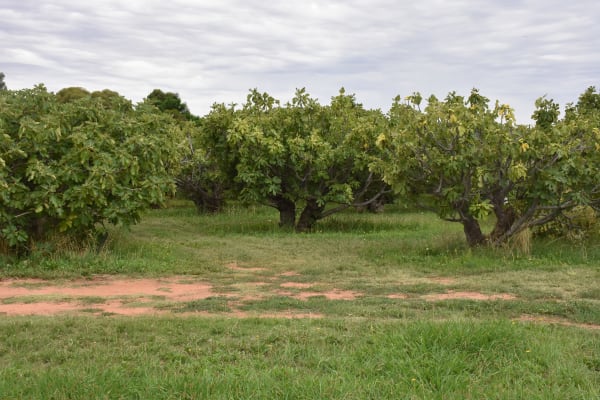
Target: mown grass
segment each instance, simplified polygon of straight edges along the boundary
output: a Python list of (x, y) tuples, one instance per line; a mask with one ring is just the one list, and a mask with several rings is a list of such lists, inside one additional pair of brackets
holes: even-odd
[[(167, 316), (125, 318), (116, 316), (0, 317), (0, 398), (65, 399), (103, 398), (206, 399), (255, 398), (330, 399), (591, 399), (600, 398), (600, 331), (590, 324), (600, 325), (600, 242), (535, 241), (530, 255), (509, 249), (467, 249), (460, 225), (440, 222), (434, 215), (395, 208), (378, 215), (347, 212), (320, 222), (313, 234), (297, 234), (278, 230), (276, 213), (270, 209), (233, 207), (218, 215), (199, 215), (187, 204), (179, 203), (167, 209), (151, 211), (131, 230), (112, 228), (106, 248), (100, 251), (73, 248), (53, 253), (37, 251), (27, 259), (0, 258), (0, 277), (37, 277), (61, 281), (101, 274), (153, 277), (181, 275), (211, 283), (216, 295), (207, 299), (175, 303), (156, 297), (151, 304), (159, 310), (172, 312)], [(354, 300), (328, 300), (324, 295), (301, 300), (278, 292), (289, 282), (309, 284), (309, 289), (285, 288), (293, 295), (308, 291), (346, 290), (358, 294)], [(458, 291), (513, 295), (512, 300), (434, 300), (425, 296)], [(318, 319), (262, 318), (276, 313), (305, 314), (323, 317)], [(102, 297), (74, 299), (89, 306), (88, 313), (97, 313)], [(37, 301), (29, 297), (5, 299), (5, 303)], [(543, 323), (522, 322), (524, 315)], [(233, 318), (233, 310), (251, 318)]]
[(279, 270), (298, 270), (319, 276), (335, 274), (345, 275), (409, 271), (422, 274), (463, 275), (526, 270), (547, 271), (563, 271), (581, 266), (597, 265), (600, 261), (600, 245), (598, 241), (576, 243), (557, 240), (535, 242), (532, 254), (524, 255), (509, 249), (467, 249), (460, 225), (441, 221), (432, 214), (408, 211), (397, 208), (382, 214), (375, 214), (349, 212), (335, 215), (318, 223), (316, 231), (309, 234), (296, 234), (278, 229), (276, 211), (266, 207), (233, 207), (218, 215), (199, 215), (187, 203), (180, 206), (149, 212), (140, 223), (128, 229), (113, 228), (110, 232), (108, 244), (98, 253), (92, 249), (86, 249), (49, 253), (42, 251), (33, 254), (27, 259), (17, 260), (4, 257), (0, 260), (0, 273), (4, 276), (55, 278), (70, 278), (96, 274), (162, 275), (219, 273), (226, 264), (235, 262), (245, 266), (257, 266)]
[(600, 355), (598, 336), (573, 328), (526, 325), (504, 321), (456, 320), (442, 323), (429, 321), (395, 322), (358, 322), (350, 320), (201, 319), (193, 318), (137, 318), (133, 319), (80, 317), (55, 319), (37, 318), (0, 320), (0, 330), (4, 339), (0, 344), (0, 392), (3, 398), (25, 398), (88, 399), (94, 398), (211, 399), (254, 398), (327, 399), (456, 399), (475, 398), (498, 399), (592, 399), (600, 396)]

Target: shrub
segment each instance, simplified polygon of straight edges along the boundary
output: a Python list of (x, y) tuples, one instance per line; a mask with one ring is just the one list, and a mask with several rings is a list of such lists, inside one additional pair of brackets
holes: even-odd
[(61, 103), (41, 85), (32, 89), (0, 92), (0, 238), (13, 250), (29, 249), (33, 242), (43, 240), (51, 234), (61, 233), (84, 237), (101, 229), (104, 223), (127, 224), (137, 222), (142, 211), (151, 205), (163, 202), (166, 193), (174, 190), (173, 168), (178, 162), (180, 132), (170, 117), (155, 112), (155, 108), (142, 103), (133, 109), (124, 98), (118, 97), (110, 104), (92, 96), (83, 97), (69, 102)]

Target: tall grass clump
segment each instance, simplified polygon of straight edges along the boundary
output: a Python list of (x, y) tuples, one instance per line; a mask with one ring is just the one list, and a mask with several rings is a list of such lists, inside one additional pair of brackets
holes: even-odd
[(532, 232), (530, 228), (527, 228), (522, 230), (511, 238), (508, 244), (510, 250), (516, 251), (520, 254), (527, 255), (531, 255), (532, 245)]

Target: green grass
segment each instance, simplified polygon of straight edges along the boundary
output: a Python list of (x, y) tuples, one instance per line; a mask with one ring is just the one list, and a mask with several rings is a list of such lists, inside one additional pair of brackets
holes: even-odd
[(93, 250), (69, 251), (56, 254), (34, 253), (29, 259), (17, 260), (6, 258), (0, 259), (0, 274), (4, 276), (30, 276), (48, 278), (69, 278), (101, 273), (139, 275), (200, 274), (218, 273), (226, 263), (236, 262), (246, 266), (259, 266), (273, 269), (310, 271), (316, 275), (337, 274), (389, 273), (399, 269), (414, 271), (423, 274), (478, 274), (487, 272), (528, 270), (561, 271), (566, 267), (587, 266), (600, 263), (600, 246), (597, 242), (577, 244), (557, 241), (536, 242), (532, 254), (524, 256), (509, 250), (467, 249), (460, 225), (441, 221), (429, 213), (407, 212), (397, 209), (378, 215), (349, 212), (333, 216), (318, 223), (316, 232), (309, 234), (298, 234), (280, 231), (277, 225), (277, 213), (269, 208), (244, 208), (234, 207), (219, 215), (198, 215), (192, 207), (178, 207), (149, 212), (139, 224), (129, 229), (111, 229), (108, 248), (98, 254)]
[(224, 297), (210, 297), (205, 299), (185, 302), (174, 306), (172, 305), (162, 307), (162, 309), (169, 310), (180, 313), (204, 311), (210, 313), (224, 313), (232, 310), (228, 304), (231, 299)]
[(475, 398), (498, 399), (592, 399), (600, 396), (600, 352), (598, 336), (576, 329), (494, 321), (456, 320), (442, 323), (423, 321), (399, 322), (358, 322), (350, 320), (296, 320), (252, 319), (236, 320), (185, 318), (150, 318), (81, 317), (53, 319), (36, 318), (0, 320), (0, 331), (4, 339), (0, 344), (0, 392), (4, 398), (25, 398), (88, 399), (92, 398), (213, 399), (250, 398), (329, 399), (454, 399)]
[[(301, 235), (277, 229), (277, 214), (272, 209), (233, 207), (218, 215), (199, 215), (186, 203), (174, 207), (150, 212), (132, 229), (111, 228), (108, 245), (100, 253), (75, 247), (58, 253), (35, 252), (29, 259), (0, 258), (0, 277), (38, 277), (60, 282), (101, 274), (147, 277), (186, 275), (189, 280), (211, 283), (215, 295), (203, 300), (175, 302), (157, 295), (149, 302), (131, 298), (128, 306), (153, 307), (170, 315), (122, 318), (101, 312), (104, 298), (51, 296), (44, 300), (71, 301), (87, 306), (82, 317), (0, 317), (0, 398), (65, 399), (116, 398), (186, 399), (280, 398), (285, 399), (600, 399), (600, 242), (535, 241), (530, 255), (507, 249), (467, 249), (460, 225), (442, 222), (433, 215), (393, 207), (384, 214), (341, 213), (319, 223), (315, 232)], [(452, 292), (513, 295), (512, 300), (433, 300), (427, 296)], [(302, 300), (292, 297), (307, 292), (324, 293), (335, 289), (356, 292), (355, 300), (329, 300), (323, 295)], [(2, 300), (3, 304), (40, 301), (41, 297), (21, 296)], [(270, 318), (282, 314), (309, 314), (319, 319)], [(292, 282), (310, 284), (309, 289), (280, 286)], [(22, 287), (40, 288), (43, 282), (23, 282)], [(244, 313), (248, 318), (236, 318), (232, 312)], [(524, 316), (539, 322), (524, 322)]]

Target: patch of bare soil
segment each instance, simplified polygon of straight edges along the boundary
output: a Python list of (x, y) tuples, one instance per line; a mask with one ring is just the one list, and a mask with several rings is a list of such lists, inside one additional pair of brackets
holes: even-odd
[(386, 296), (387, 298), (392, 299), (406, 299), (410, 297), (406, 294), (400, 293), (394, 293), (396, 294), (391, 294)]
[[(125, 279), (112, 277), (100, 276), (90, 280), (77, 280), (67, 282), (61, 285), (35, 280), (6, 280), (0, 281), (0, 312), (9, 315), (44, 315), (55, 314), (69, 311), (74, 312), (84, 312), (92, 308), (101, 313), (108, 313), (128, 315), (155, 313), (160, 312), (152, 307), (130, 307), (131, 298), (142, 301), (146, 299), (159, 298), (164, 300), (181, 302), (204, 299), (213, 296), (212, 286), (204, 282), (195, 282), (183, 277), (173, 277), (161, 279)], [(97, 297), (106, 301), (96, 301), (91, 305), (82, 300), (90, 297)], [(47, 301), (48, 297), (59, 296), (61, 300), (56, 302)], [(19, 297), (25, 297), (26, 301), (19, 301)], [(41, 300), (36, 302), (36, 296)], [(12, 299), (8, 303), (5, 299)]]
[(556, 317), (539, 316), (527, 315), (522, 315), (516, 320), (523, 322), (528, 322), (548, 324), (553, 324), (565, 326), (570, 326), (587, 329), (594, 330), (600, 330), (600, 325), (592, 324), (577, 323), (569, 321), (568, 320)]
[(297, 272), (293, 271), (287, 271), (289, 272), (285, 272), (278, 275), (281, 277), (294, 277), (301, 276), (301, 274)]
[(281, 287), (288, 288), (307, 289), (315, 285), (310, 283), (290, 282), (285, 282), (280, 285)]
[[(236, 291), (224, 293), (207, 282), (191, 277), (177, 276), (155, 279), (137, 279), (112, 276), (97, 276), (91, 279), (84, 279), (62, 282), (33, 279), (18, 280), (14, 279), (0, 280), (0, 314), (9, 315), (51, 315), (63, 313), (80, 314), (102, 314), (133, 315), (164, 314), (172, 313), (163, 303), (179, 303), (205, 299), (216, 296), (231, 298), (230, 303), (232, 312), (217, 314), (222, 316), (241, 317), (310, 318), (321, 318), (320, 314), (305, 314), (292, 311), (281, 313), (267, 313), (245, 312), (238, 309), (244, 302), (258, 300), (275, 295), (284, 296), (306, 301), (313, 297), (323, 297), (328, 300), (354, 300), (364, 295), (364, 293), (348, 290), (335, 289), (320, 291), (314, 289), (317, 283), (285, 282), (279, 283), (279, 288), (273, 288), (272, 283), (262, 281), (244, 282), (231, 285)], [(431, 301), (459, 299), (480, 300), (510, 300), (516, 297), (510, 294), (493, 294), (489, 295), (477, 292), (448, 291), (447, 293), (423, 295), (421, 298)], [(263, 268), (242, 268), (233, 263), (227, 266), (236, 271), (244, 272), (263, 271)], [(395, 293), (385, 296), (391, 299), (406, 299), (411, 297), (403, 293)], [(196, 312), (191, 315), (215, 315), (202, 312)], [(300, 275), (292, 272), (283, 274), (290, 277)]]
[(496, 300), (512, 300), (517, 298), (513, 295), (509, 294), (497, 294), (489, 295), (478, 292), (468, 292), (454, 291), (450, 291), (446, 293), (436, 294), (432, 294), (421, 296), (425, 299), (429, 301), (454, 300), (454, 299), (477, 300), (481, 301)]

